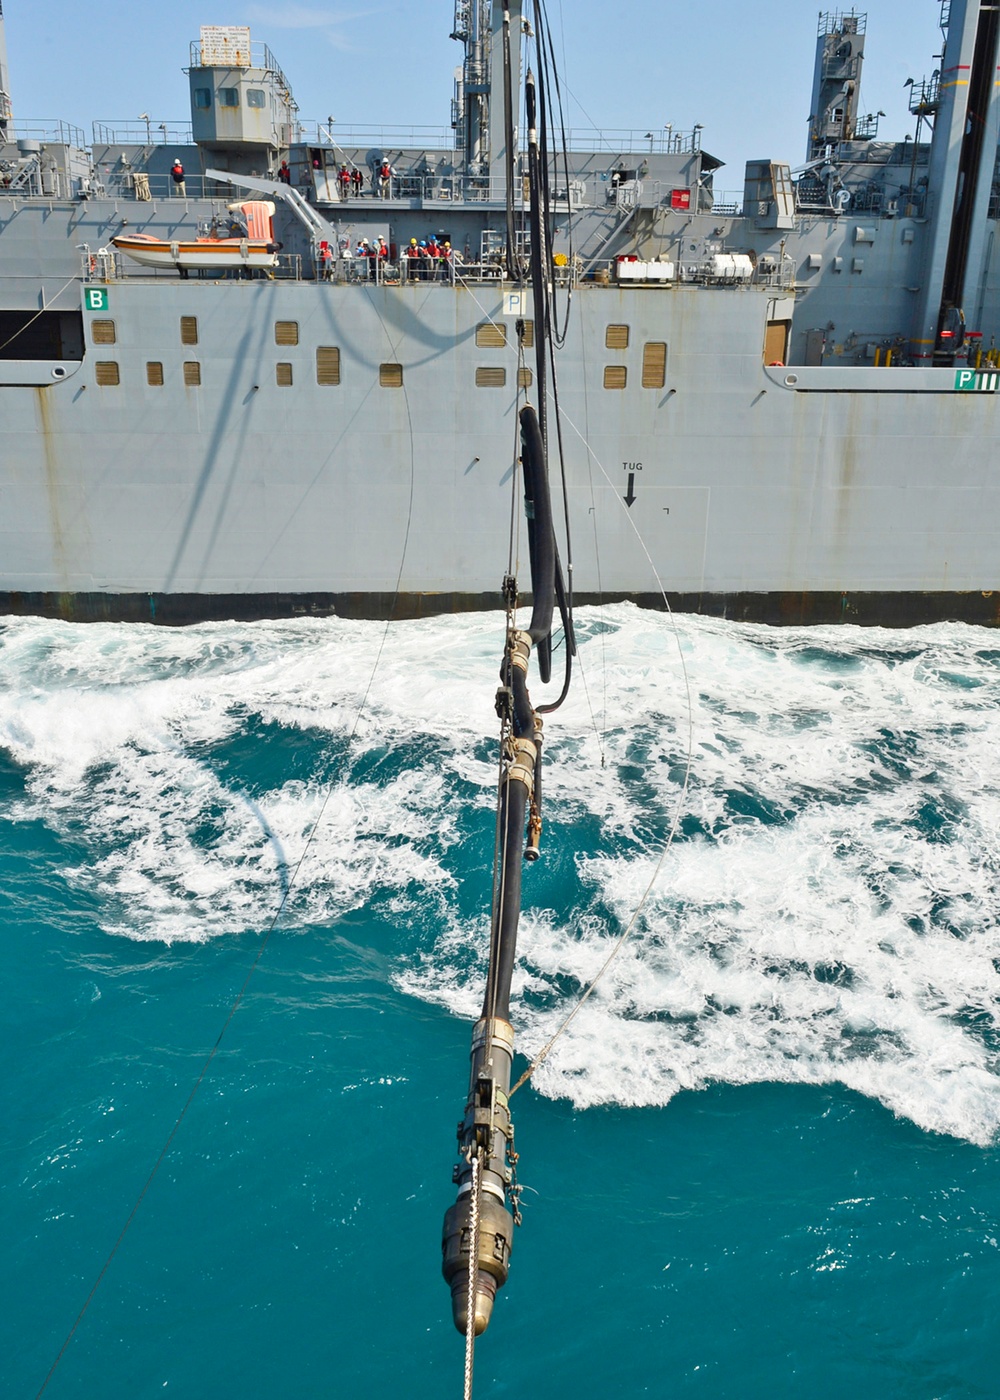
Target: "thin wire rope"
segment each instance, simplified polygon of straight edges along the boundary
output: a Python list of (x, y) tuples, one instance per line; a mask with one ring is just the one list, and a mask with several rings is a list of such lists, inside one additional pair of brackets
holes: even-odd
[[(199, 1074), (121, 1230), (77, 1316), (34, 1399), (40, 1400), (71, 1342), (119, 1249), (171, 1146), (232, 1022), (295, 887), (304, 862), (321, 825), (334, 790), (334, 779), (327, 786), (319, 814), (311, 829), (254, 958), (220, 1031), (203, 1064)], [(373, 664), (348, 740), (349, 745), (355, 738), (380, 666), (400, 589), (407, 552), (412, 520), (415, 476), (414, 439), (408, 398), (404, 387), (404, 398), (409, 426), (411, 467), (407, 519), (392, 601)]]
[[(665, 588), (640, 531), (623, 503), (619, 500), (654, 577), (671, 624), (685, 689), (687, 716), (687, 746), (684, 777), (668, 835), (651, 877), (623, 932), (616, 940), (608, 956), (567, 1015), (510, 1090), (510, 1098), (527, 1082), (548, 1056), (555, 1045), (589, 999), (635, 928), (658, 880), (681, 823), (693, 766), (693, 704), (689, 674), (686, 665), (675, 615), (669, 604)], [(618, 497), (612, 481), (603, 465), (571, 418), (567, 416), (567, 422), (580, 437), (588, 453)]]
[(481, 1188), (481, 1153), (478, 1149), (472, 1158), (471, 1199), (467, 1307), (465, 1361), (464, 1400), (472, 1400), (475, 1344), (476, 1337), (475, 1328), (476, 1309), (475, 1304), (479, 1248)]

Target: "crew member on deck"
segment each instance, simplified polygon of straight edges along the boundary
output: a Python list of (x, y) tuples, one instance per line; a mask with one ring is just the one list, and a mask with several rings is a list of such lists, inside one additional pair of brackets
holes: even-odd
[(185, 175), (184, 168), (179, 158), (176, 158), (170, 172), (173, 183), (175, 197), (186, 198), (186, 194)]
[(391, 180), (394, 173), (392, 166), (387, 159), (383, 159), (379, 167), (378, 176), (380, 198), (389, 198), (391, 194)]
[(279, 182), (285, 183), (287, 185), (291, 185), (291, 173), (286, 159), (282, 159), (277, 177)]
[(363, 175), (360, 167), (355, 166), (351, 177), (354, 196), (356, 197), (361, 196), (363, 184)]

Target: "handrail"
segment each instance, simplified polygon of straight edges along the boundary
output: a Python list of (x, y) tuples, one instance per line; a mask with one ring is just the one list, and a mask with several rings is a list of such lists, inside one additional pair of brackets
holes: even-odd
[(95, 121), (92, 125), (93, 145), (133, 145), (146, 147), (165, 144), (192, 145), (194, 141), (191, 122), (155, 121), (150, 119), (149, 123), (141, 122)]
[(35, 140), (86, 149), (85, 131), (73, 124), (59, 119), (36, 119), (26, 118), (18, 120), (8, 127), (6, 140), (10, 143), (19, 140)]
[[(409, 153), (440, 151), (452, 152), (458, 149), (456, 133), (451, 127), (423, 126), (339, 126), (313, 120), (302, 123), (304, 144), (340, 149), (383, 148), (390, 159), (404, 157)], [(571, 128), (566, 131), (567, 148), (574, 152), (602, 152), (623, 156), (627, 154), (692, 154), (701, 149), (702, 128), (698, 126), (688, 132), (675, 131), (670, 124), (656, 130), (601, 128)]]

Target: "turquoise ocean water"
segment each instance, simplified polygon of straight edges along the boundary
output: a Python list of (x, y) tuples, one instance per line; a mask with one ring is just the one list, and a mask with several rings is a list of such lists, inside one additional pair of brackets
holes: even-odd
[[(531, 1085), (514, 1100), (525, 1218), (491, 1328), (476, 1348), (476, 1397), (700, 1397), (934, 1400), (1000, 1396), (1000, 637), (971, 628), (777, 631), (621, 608), (581, 614), (581, 674), (567, 707), (548, 721), (544, 859), (527, 871), (515, 1014), (521, 1048), (537, 1049), (598, 967), (653, 876), (674, 817), (682, 819), (634, 937)], [(463, 1353), (439, 1270), (439, 1240), (484, 966), (496, 764), (493, 698), (502, 639), (497, 615), (392, 625), (319, 621), (165, 630), (15, 621), (0, 627), (0, 930), (4, 976), (0, 1231), (6, 1262), (0, 1357), (3, 1396), (34, 1397), (104, 1263), (217, 1037), (290, 879), (289, 904), (169, 1151), (45, 1393), (47, 1397), (461, 1397)]]

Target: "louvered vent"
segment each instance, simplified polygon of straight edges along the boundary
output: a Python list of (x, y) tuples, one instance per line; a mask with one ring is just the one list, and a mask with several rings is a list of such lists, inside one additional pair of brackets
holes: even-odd
[(146, 372), (147, 384), (153, 386), (162, 386), (164, 382), (163, 366), (161, 362), (146, 362)]
[(292, 365), (288, 362), (278, 362), (276, 365), (276, 383), (278, 387), (288, 387), (292, 386)]
[(293, 321), (276, 321), (275, 326), (275, 343), (279, 346), (294, 346), (299, 344), (299, 330), (298, 323)]
[(626, 366), (606, 366), (604, 370), (604, 385), (605, 389), (624, 389), (626, 386)]
[(623, 350), (628, 348), (629, 342), (629, 327), (625, 325), (609, 325), (606, 330), (606, 348), (616, 350)]
[(201, 369), (200, 362), (184, 362), (183, 369), (183, 379), (185, 386), (192, 387), (201, 385)]
[(400, 388), (403, 384), (403, 368), (401, 364), (393, 363), (382, 363), (379, 368), (379, 382), (382, 387)]
[(339, 385), (341, 380), (340, 351), (339, 347), (318, 347), (316, 353), (316, 375), (318, 384), (326, 386)]
[(642, 387), (658, 389), (664, 387), (667, 355), (667, 345), (658, 341), (645, 344), (643, 351), (642, 374)]
[(119, 363), (114, 361), (102, 362), (95, 362), (95, 377), (97, 386), (105, 386), (118, 385), (120, 381)]
[(504, 387), (506, 380), (506, 370), (502, 367), (476, 367), (475, 380), (477, 387)]
[(531, 368), (523, 367), (518, 370), (517, 379), (518, 387), (523, 388), (530, 388), (533, 382), (533, 373)]
[(114, 320), (92, 320), (90, 324), (91, 334), (91, 342), (96, 345), (111, 345), (116, 343), (116, 332)]
[(487, 322), (476, 326), (476, 345), (485, 348), (497, 348), (505, 346), (507, 342), (506, 325)]
[(198, 332), (197, 317), (193, 316), (182, 316), (180, 319), (180, 336), (182, 345), (194, 345), (198, 344)]

